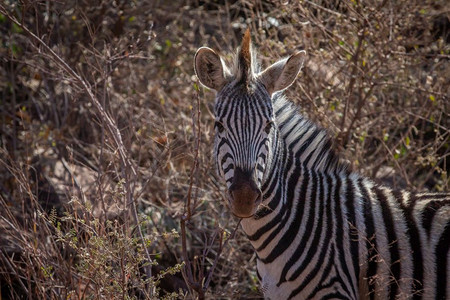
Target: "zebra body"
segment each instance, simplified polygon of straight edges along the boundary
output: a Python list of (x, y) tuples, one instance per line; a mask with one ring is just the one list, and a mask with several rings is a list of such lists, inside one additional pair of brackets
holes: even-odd
[(242, 227), (257, 253), (257, 268), (265, 298), (274, 299), (444, 299), (450, 296), (450, 198), (448, 194), (431, 194), (392, 190), (358, 174), (348, 171), (331, 150), (331, 142), (326, 132), (305, 118), (278, 92), (288, 87), (294, 80), (300, 70), (304, 54), (299, 52), (261, 72), (253, 62), (250, 37), (247, 31), (233, 70), (228, 69), (214, 51), (203, 47), (196, 53), (195, 66), (197, 75), (203, 84), (218, 91), (215, 104), (216, 130), (215, 151), (218, 173), (227, 182), (229, 204), (232, 212), (242, 219)]

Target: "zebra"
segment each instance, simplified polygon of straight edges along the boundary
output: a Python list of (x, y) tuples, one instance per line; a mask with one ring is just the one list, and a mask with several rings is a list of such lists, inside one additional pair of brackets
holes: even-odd
[(271, 299), (445, 299), (450, 296), (450, 195), (443, 193), (417, 193), (406, 190), (394, 190), (350, 170), (332, 149), (332, 141), (327, 132), (300, 114), (295, 106), (281, 94), (294, 82), (300, 71), (306, 56), (306, 51), (298, 51), (263, 70), (257, 65), (250, 33), (247, 29), (233, 63), (228, 64), (213, 50), (204, 46), (198, 49), (194, 59), (194, 69), (200, 83), (216, 92), (214, 108), (215, 122), (214, 156), (217, 172), (226, 184), (226, 196), (231, 212), (241, 220), (241, 226), (257, 254), (257, 272), (264, 298)]

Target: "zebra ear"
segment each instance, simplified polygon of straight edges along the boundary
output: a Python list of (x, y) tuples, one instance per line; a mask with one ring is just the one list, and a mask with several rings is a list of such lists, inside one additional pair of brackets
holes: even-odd
[(303, 65), (306, 55), (306, 51), (300, 51), (285, 59), (281, 60), (274, 64), (269, 67), (261, 73), (258, 76), (260, 80), (265, 86), (270, 95), (278, 91), (284, 90), (292, 84), (295, 80)]
[(221, 89), (224, 85), (226, 83), (226, 79), (224, 75), (224, 67), (221, 60), (219, 55), (213, 50), (207, 47), (202, 47), (197, 50), (195, 55), (194, 62), (194, 66), (195, 72), (198, 78), (203, 85), (209, 88), (217, 91)]

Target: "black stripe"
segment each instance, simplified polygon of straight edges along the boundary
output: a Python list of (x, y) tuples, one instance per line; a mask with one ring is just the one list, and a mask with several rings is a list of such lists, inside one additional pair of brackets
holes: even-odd
[(450, 194), (444, 193), (432, 193), (420, 194), (420, 193), (415, 195), (418, 201), (431, 200), (447, 200), (450, 196)]
[[(291, 299), (298, 295), (314, 277), (318, 272), (320, 268), (323, 264), (317, 264), (311, 273), (308, 274), (305, 279), (301, 282), (300, 286), (293, 290), (287, 299)], [(334, 251), (335, 251), (334, 247), (331, 247), (328, 263), (329, 263), (326, 269), (331, 269), (329, 268), (335, 265), (333, 263), (334, 259)], [(324, 260), (326, 251), (322, 251), (321, 255), (320, 262)], [(325, 246), (322, 250), (326, 250)]]
[[(274, 226), (283, 227), (282, 221), (284, 216), (286, 215), (287, 211), (283, 206), (278, 214), (273, 217), (270, 221), (263, 226), (258, 229), (254, 234), (248, 236), (249, 241), (256, 241), (260, 239), (264, 234), (271, 230)], [(263, 207), (263, 209), (258, 210), (257, 215), (254, 216), (255, 219), (259, 219), (273, 212), (274, 208), (270, 207), (269, 208)], [(281, 196), (281, 189), (279, 189), (273, 200), (271, 203), (277, 204)]]
[[(281, 182), (280, 180), (282, 176), (280, 173), (280, 169), (278, 161), (273, 161), (272, 164), (272, 169), (270, 170), (267, 178), (266, 181), (261, 188), (263, 192), (263, 194), (268, 195), (272, 195), (274, 192), (276, 188), (278, 192), (281, 187)], [(279, 152), (280, 151), (274, 152), (274, 156), (278, 158), (282, 161), (284, 161), (284, 153), (281, 153), (283, 157), (279, 157), (281, 156)]]
[(223, 170), (224, 174), (228, 173), (231, 169), (234, 169), (234, 167), (233, 163), (231, 163), (224, 169)]
[[(300, 148), (296, 151), (295, 155), (298, 157), (300, 157), (305, 150), (310, 146), (312, 142), (317, 136), (320, 131), (316, 130), (314, 130), (311, 134), (306, 140)], [(289, 145), (289, 149), (293, 149), (301, 139), (301, 138), (304, 134), (301, 135), (301, 136), (294, 141)]]
[(329, 258), (327, 264), (322, 273), (322, 275), (319, 281), (320, 284), (317, 286), (315, 288), (309, 296), (308, 294), (308, 299), (315, 299), (316, 294), (322, 290), (330, 287), (338, 282), (340, 283), (340, 281), (336, 276), (331, 279), (327, 284), (322, 284), (325, 282), (326, 278), (330, 274), (331, 270), (334, 265), (335, 255), (335, 249), (336, 248), (332, 247)]
[[(318, 261), (324, 263), (327, 251), (331, 245), (330, 241), (331, 241), (333, 230), (329, 230), (333, 227), (332, 213), (331, 202), (332, 186), (330, 183), (331, 179), (328, 175), (326, 178), (322, 178), (322, 176), (319, 172), (319, 182), (325, 181), (325, 179), (328, 179), (328, 183), (325, 189), (329, 190), (326, 200), (324, 196), (322, 197), (323, 201), (321, 202), (326, 202), (326, 211), (323, 213), (326, 214), (325, 219), (327, 220), (327, 224), (319, 227), (314, 238), (315, 240), (309, 249), (307, 254), (301, 265), (297, 269), (291, 276), (288, 280), (292, 281), (296, 279), (313, 259), (314, 255), (317, 253), (317, 249), (320, 249), (319, 257)], [(298, 294), (313, 279), (320, 270), (321, 264), (317, 263), (311, 272), (305, 275), (303, 280), (298, 288), (292, 292), (292, 296)], [(322, 246), (318, 248), (319, 239), (321, 236), (321, 230), (323, 226), (329, 229), (324, 233), (326, 234), (323, 240)]]
[(257, 165), (256, 169), (261, 172), (264, 172), (264, 167), (262, 165), (258, 164)]
[[(270, 186), (268, 187), (264, 183), (265, 188), (263, 188), (263, 202), (270, 196), (274, 195), (273, 196), (270, 202), (266, 205), (259, 209), (253, 218), (257, 220), (262, 218), (273, 212), (279, 204), (283, 196), (283, 189), (281, 184), (278, 180), (283, 180), (278, 177), (278, 172), (273, 176), (269, 176), (269, 178), (272, 178), (270, 182)], [(286, 209), (282, 208), (279, 214), (281, 218), (283, 212), (285, 213)], [(273, 224), (270, 228), (274, 226), (274, 218), (269, 222)], [(252, 238), (256, 238), (255, 240), (260, 239), (253, 235)], [(273, 191), (276, 193), (273, 195)], [(263, 231), (261, 235), (265, 233)], [(279, 219), (278, 222), (282, 219)], [(284, 202), (282, 205), (284, 206)]]
[(347, 219), (349, 223), (350, 252), (352, 257), (352, 261), (354, 269), (356, 281), (359, 277), (360, 268), (359, 263), (359, 233), (357, 229), (355, 210), (355, 198), (353, 182), (351, 178), (347, 178), (347, 187), (345, 195), (346, 199), (345, 203), (347, 210)]
[[(291, 107), (291, 103), (289, 101), (285, 101), (285, 102), (275, 113), (277, 119), (283, 112)], [(275, 99), (277, 100), (280, 98)]]
[[(289, 180), (287, 187), (287, 203), (294, 203), (295, 190), (298, 183), (300, 174), (304, 175), (301, 183), (300, 192), (298, 199), (298, 206), (295, 212), (295, 215), (289, 227), (283, 235), (280, 240), (281, 241), (270, 253), (267, 257), (262, 259), (262, 262), (267, 263), (271, 263), (287, 249), (291, 244), (294, 240), (296, 236), (301, 223), (302, 217), (304, 210), (304, 201), (309, 182), (309, 176), (308, 172), (304, 172), (301, 167), (301, 171), (296, 174), (294, 173)], [(289, 216), (284, 219), (289, 219)]]
[[(276, 225), (284, 227), (289, 217), (289, 213), (290, 213), (293, 202), (292, 200), (294, 197), (293, 191), (289, 191), (288, 195), (285, 195), (287, 205), (285, 207), (284, 203), (283, 206), (279, 213), (269, 222), (262, 227), (257, 230), (254, 234), (247, 236), (251, 241), (255, 241), (261, 238), (266, 232), (270, 230)], [(286, 189), (282, 186), (277, 186), (281, 182), (285, 182), (286, 174), (280, 174), (275, 177), (282, 177), (280, 181), (273, 180), (273, 189), (277, 188), (276, 190), (276, 194), (273, 198), (269, 204), (270, 209), (264, 208), (258, 211), (254, 218), (259, 219), (271, 213), (275, 209), (279, 202), (279, 199), (282, 199), (283, 195), (282, 192)], [(290, 179), (288, 183), (294, 184), (298, 181), (301, 174), (301, 168), (298, 164), (294, 169)], [(288, 174), (289, 166), (285, 166), (284, 172)], [(264, 193), (270, 195), (272, 195), (271, 190)]]
[(258, 267), (256, 270), (257, 277), (260, 282), (262, 281), (262, 278), (259, 272)]
[[(291, 150), (294, 146), (298, 144), (303, 137), (304, 137), (306, 133), (308, 133), (311, 128), (313, 128), (312, 124), (308, 123), (305, 123), (306, 128), (303, 128), (303, 126), (301, 127), (302, 131), (298, 133), (298, 135), (292, 140), (288, 146), (289, 149)], [(292, 127), (295, 128), (295, 126)]]
[(417, 202), (417, 198), (415, 194), (411, 194), (411, 196), (408, 202), (407, 208), (406, 209), (412, 214), (413, 214), (415, 206)]
[(337, 253), (340, 263), (340, 267), (339, 271), (342, 270), (347, 278), (348, 279), (343, 281), (343, 287), (345, 291), (349, 294), (351, 294), (350, 290), (348, 290), (348, 286), (344, 283), (349, 283), (352, 289), (353, 295), (357, 295), (356, 290), (352, 280), (346, 259), (345, 260), (346, 256), (344, 248), (344, 243), (349, 242), (346, 240), (344, 240), (344, 232), (343, 234), (344, 227), (342, 213), (341, 209), (342, 209), (340, 200), (341, 186), (342, 185), (340, 177), (336, 177), (334, 199), (336, 223), (335, 227), (336, 229), (336, 245), (338, 248), (338, 253)]
[(404, 214), (407, 228), (407, 235), (409, 239), (409, 243), (412, 251), (413, 275), (412, 289), (413, 299), (416, 300), (421, 299), (423, 285), (423, 267), (422, 252), (420, 236), (413, 215), (413, 211), (409, 210), (405, 203), (403, 194), (399, 191), (393, 191), (393, 195), (397, 200)]
[[(328, 222), (327, 227), (329, 228), (326, 232), (326, 236), (324, 240), (323, 246), (320, 248), (320, 252), (318, 261), (322, 263), (316, 263), (316, 264), (312, 271), (305, 276), (304, 279), (298, 287), (291, 292), (289, 299), (293, 298), (303, 290), (311, 281), (317, 274), (325, 261), (326, 254), (328, 249), (331, 247), (330, 254), (334, 254), (334, 248), (331, 243), (327, 245), (326, 243), (331, 241), (332, 230), (330, 230), (333, 226), (332, 214), (331, 199), (332, 190), (331, 179), (328, 175), (327, 177), (328, 185), (327, 187), (329, 190), (327, 202), (326, 213), (326, 218)], [(308, 252), (307, 256), (303, 262), (308, 262), (312, 261), (312, 258), (317, 251), (318, 250), (311, 247)], [(292, 276), (289, 280), (295, 280), (301, 273), (305, 268), (301, 265)]]
[(388, 240), (388, 245), (390, 253), (391, 262), (390, 269), (391, 274), (394, 278), (394, 280), (391, 280), (389, 285), (390, 295), (390, 299), (394, 299), (398, 291), (400, 277), (401, 267), (400, 260), (400, 256), (397, 237), (395, 230), (394, 222), (387, 198), (383, 192), (379, 187), (374, 187), (374, 191), (382, 209), (382, 214), (384, 222)]
[(427, 231), (428, 238), (430, 238), (430, 233), (434, 216), (439, 209), (440, 208), (449, 204), (450, 204), (450, 200), (437, 200), (435, 201), (431, 201), (425, 205), (425, 206), (422, 211), (422, 224), (423, 228)]
[[(321, 148), (319, 153), (316, 159), (316, 164), (317, 166), (321, 164), (322, 164), (322, 160), (327, 160), (328, 158), (327, 152), (331, 149), (331, 145), (332, 147), (329, 137), (326, 135), (323, 136), (327, 139), (327, 141), (321, 145)], [(325, 163), (325, 164), (326, 165), (328, 162)]]
[[(307, 132), (310, 127), (311, 127), (311, 123), (308, 121), (303, 119), (299, 119), (289, 128), (287, 132), (285, 132), (284, 136), (287, 137), (292, 134), (294, 130), (297, 131), (297, 135), (298, 134), (302, 133), (302, 135)], [(295, 114), (292, 115), (295, 116)]]
[[(223, 107), (220, 108), (224, 109), (223, 113), (225, 116), (223, 117), (226, 117), (226, 122), (224, 122), (228, 125), (231, 124), (231, 118), (236, 109), (235, 107), (235, 103), (238, 102), (237, 95), (233, 95), (233, 97), (229, 99), (228, 103), (224, 103)], [(229, 105), (226, 105), (227, 104)]]
[(448, 263), (447, 256), (449, 251), (450, 243), (450, 223), (447, 223), (444, 232), (443, 232), (435, 249), (436, 262), (437, 271), (436, 276), (437, 280), (436, 287), (436, 299), (440, 299), (445, 300), (447, 296), (446, 293), (448, 283), (449, 285), (450, 277), (449, 279), (450, 274), (447, 274)]
[[(281, 212), (276, 216), (278, 223), (274, 223), (272, 227), (269, 228), (271, 228), (276, 225), (278, 225), (261, 244), (257, 249), (254, 249), (258, 252), (259, 252), (265, 249), (269, 243), (273, 241), (273, 240), (280, 232), (283, 228), (280, 221), (283, 218), (284, 214), (285, 213)], [(266, 233), (268, 231), (267, 229)]]
[(315, 213), (315, 207), (317, 202), (323, 199), (316, 199), (317, 181), (317, 175), (313, 170), (311, 173), (311, 179), (312, 183), (311, 192), (308, 203), (310, 206), (309, 216), (304, 234), (302, 236), (299, 244), (290, 258), (284, 266), (280, 277), (277, 286), (286, 281), (286, 276), (288, 272), (298, 261), (300, 257), (306, 248), (306, 244), (310, 239), (311, 233), (316, 230), (321, 226), (317, 224), (315, 229), (314, 226), (314, 220), (318, 217)]
[[(230, 146), (227, 140), (228, 139), (222, 138), (221, 137), (220, 141), (217, 146), (217, 148), (219, 151), (221, 147), (222, 148), (225, 144)], [(231, 154), (227, 152), (227, 154), (226, 152), (223, 158), (222, 157), (221, 164), (223, 165), (225, 161), (228, 157), (232, 158)]]
[(327, 156), (327, 162), (324, 168), (324, 170), (325, 172), (335, 170), (339, 164), (339, 160), (338, 158), (333, 151), (328, 151)]
[[(265, 153), (260, 153), (259, 157), (258, 158), (258, 159), (261, 158), (263, 162), (266, 162), (266, 159), (267, 157)], [(266, 141), (263, 141), (264, 145), (266, 149), (264, 149), (268, 152)]]
[[(296, 115), (294, 114), (292, 114), (288, 116), (285, 120), (278, 124), (279, 127), (282, 131), (284, 127), (291, 123), (292, 120), (296, 118)], [(293, 124), (295, 125), (291, 127), (295, 127), (296, 124)], [(291, 129), (292, 131), (292, 128)]]
[[(325, 227), (324, 210), (326, 200), (325, 198), (324, 183), (324, 179), (321, 173), (318, 173), (319, 193), (318, 202), (319, 200), (319, 207), (318, 218), (317, 225), (318, 223), (317, 229), (314, 234), (314, 236), (305, 258), (302, 263), (296, 271), (291, 277), (290, 280), (293, 280), (299, 276), (308, 263), (312, 260), (314, 256), (317, 252), (317, 249), (321, 249), (325, 254), (326, 250), (326, 247), (319, 248), (320, 239), (322, 235), (322, 229)], [(331, 231), (328, 231), (328, 234), (331, 235)], [(330, 241), (327, 238), (326, 241)]]
[[(273, 239), (284, 227), (286, 222), (289, 217), (288, 213), (289, 209), (287, 209), (282, 203), (283, 207), (280, 210), (278, 214), (269, 222), (264, 225), (264, 226), (260, 228), (252, 235), (250, 240), (256, 240), (260, 239), (263, 234), (271, 230), (275, 226), (277, 226), (256, 250), (257, 251), (262, 251)], [(279, 199), (281, 199), (282, 189), (278, 187), (277, 193), (270, 203), (268, 204), (269, 208), (264, 207), (261, 211), (258, 211), (256, 220), (274, 211), (279, 202)]]
[[(318, 150), (318, 149), (316, 146), (316, 148), (310, 151), (309, 155), (305, 158), (303, 162), (306, 166), (309, 162), (311, 158)], [(325, 137), (324, 134), (318, 143), (315, 143), (319, 146), (318, 147), (322, 147), (323, 146), (319, 143), (321, 143)], [(315, 168), (315, 162), (312, 163), (313, 167), (311, 168)], [(316, 158), (317, 160), (317, 157)]]
[(377, 254), (377, 242), (375, 232), (374, 222), (372, 212), (372, 206), (370, 197), (365, 186), (362, 178), (358, 179), (358, 184), (361, 191), (363, 204), (363, 211), (365, 223), (366, 233), (366, 241), (368, 266), (366, 276), (369, 290), (368, 291), (371, 300), (375, 298), (375, 277), (377, 270), (376, 256)]

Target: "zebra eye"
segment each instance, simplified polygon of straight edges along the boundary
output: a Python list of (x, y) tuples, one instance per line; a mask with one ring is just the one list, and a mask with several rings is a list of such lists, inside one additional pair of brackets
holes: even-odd
[(218, 132), (221, 133), (224, 131), (224, 128), (221, 122), (217, 121), (215, 123), (215, 128), (217, 128)]
[(272, 122), (268, 122), (265, 127), (264, 130), (267, 134), (269, 134), (272, 127)]

